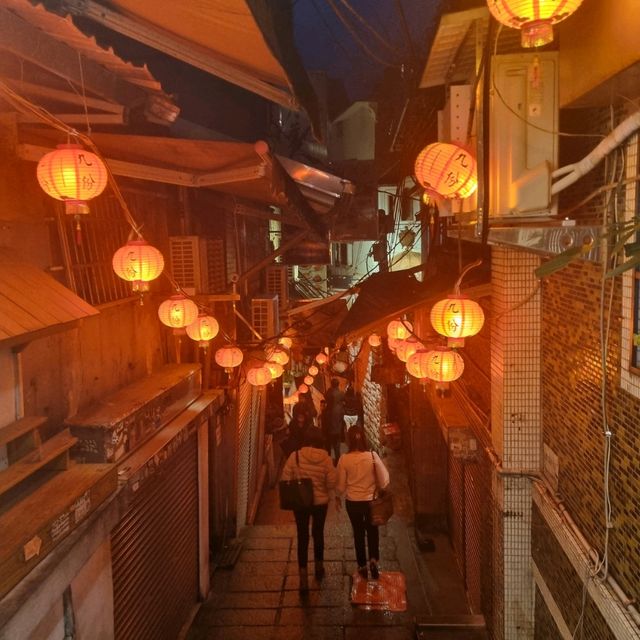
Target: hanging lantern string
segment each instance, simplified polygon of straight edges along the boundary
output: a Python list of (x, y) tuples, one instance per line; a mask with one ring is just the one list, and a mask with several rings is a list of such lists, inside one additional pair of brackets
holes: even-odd
[(141, 237), (140, 227), (131, 213), (110, 168), (105, 159), (91, 138), (64, 123), (44, 108), (19, 95), (4, 82), (0, 80), (0, 90), (8, 101), (19, 111), (23, 113), (34, 115), (48, 125), (80, 141), (101, 159), (106, 169), (108, 181), (128, 223), (137, 235)]
[(453, 291), (455, 295), (460, 295), (460, 288), (461, 282), (464, 277), (470, 270), (479, 266), (482, 264), (482, 260), (479, 259), (469, 264), (469, 265), (463, 270), (455, 284)]

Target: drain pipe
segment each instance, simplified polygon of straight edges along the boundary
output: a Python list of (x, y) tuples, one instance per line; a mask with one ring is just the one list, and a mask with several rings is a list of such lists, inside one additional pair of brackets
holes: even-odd
[[(536, 483), (542, 496), (558, 514), (567, 531), (574, 537), (585, 554), (596, 566), (600, 559), (599, 554), (586, 539), (562, 502), (550, 491), (538, 470), (518, 469), (505, 469), (496, 453), (492, 448), (486, 447), (485, 451), (498, 475), (512, 477), (525, 477)], [(640, 626), (640, 613), (634, 604), (634, 600), (629, 598), (617, 582), (611, 575), (607, 574), (605, 581), (617, 598), (620, 604), (629, 614), (633, 619), (636, 625)]]

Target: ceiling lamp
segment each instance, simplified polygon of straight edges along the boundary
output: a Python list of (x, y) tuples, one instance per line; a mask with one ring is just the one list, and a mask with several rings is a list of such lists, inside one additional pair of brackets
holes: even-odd
[(443, 198), (451, 199), (458, 198), (464, 199), (472, 195), (477, 190), (477, 182), (476, 161), (469, 151), (457, 144), (437, 142), (429, 145), (422, 150), (415, 161), (415, 174), (418, 182), (428, 191)]
[(411, 336), (405, 340), (400, 341), (397, 345), (395, 351), (396, 356), (402, 361), (406, 363), (409, 357), (415, 353), (419, 349), (424, 347), (415, 337)]
[(484, 312), (478, 303), (463, 295), (453, 294), (433, 305), (430, 316), (432, 326), (439, 334), (448, 337), (447, 343), (449, 347), (459, 347), (464, 346), (464, 339), (477, 334), (482, 329), (484, 322)]
[(116, 251), (112, 260), (112, 265), (115, 272), (120, 278), (132, 283), (132, 291), (137, 292), (149, 291), (149, 282), (155, 279), (161, 274), (164, 267), (164, 259), (161, 252), (141, 238), (128, 242)]
[(283, 366), (278, 363), (274, 361), (269, 361), (265, 363), (265, 367), (270, 371), (273, 381), (283, 374), (284, 370)]
[(216, 363), (220, 366), (224, 368), (227, 373), (231, 373), (233, 369), (241, 364), (243, 360), (243, 352), (238, 347), (231, 345), (227, 345), (216, 350), (214, 358)]
[(583, 0), (488, 0), (488, 7), (494, 18), (506, 26), (521, 30), (521, 46), (526, 48), (543, 46), (553, 41), (553, 25), (563, 20), (576, 11), (581, 4)]
[(448, 388), (449, 382), (457, 380), (462, 374), (464, 370), (464, 362), (461, 356), (457, 352), (445, 347), (439, 347), (428, 352), (427, 373), (427, 377), (436, 382), (436, 389), (443, 390)]
[(279, 338), (278, 343), (283, 347), (287, 349), (290, 349), (293, 343), (292, 339), (287, 336), (283, 336)]
[(306, 375), (303, 380), (305, 384), (309, 386), (313, 385), (314, 381), (314, 377), (310, 375)]
[(314, 376), (318, 375), (319, 371), (319, 369), (317, 366), (313, 365), (311, 365), (308, 370), (309, 375)]
[(381, 344), (381, 337), (376, 333), (372, 333), (368, 338), (368, 342), (371, 347), (374, 348), (379, 347)]
[(161, 303), (158, 310), (158, 315), (161, 322), (167, 326), (175, 330), (179, 330), (189, 325), (195, 321), (198, 316), (198, 307), (193, 301), (181, 294), (177, 294)]
[(323, 352), (319, 352), (315, 357), (315, 361), (321, 366), (327, 363), (328, 359), (328, 356)]
[(419, 379), (424, 379), (428, 377), (430, 358), (430, 351), (423, 348), (420, 348), (407, 359), (406, 364), (406, 368), (409, 374)]
[(309, 387), (307, 384), (303, 383), (298, 387), (297, 393), (298, 391), (298, 394), (304, 394), (308, 392), (309, 391)]
[(72, 215), (85, 214), (89, 212), (87, 201), (101, 194), (107, 185), (108, 173), (103, 161), (95, 154), (76, 144), (62, 144), (57, 146), (55, 150), (44, 155), (37, 164), (37, 179), (42, 189), (50, 196), (65, 203), (65, 212)]
[(269, 369), (265, 366), (251, 367), (247, 372), (247, 381), (254, 386), (260, 387), (265, 385), (272, 381), (272, 375)]
[(283, 347), (273, 346), (267, 349), (267, 356), (268, 360), (276, 362), (283, 366), (289, 362), (289, 356)]
[(392, 320), (387, 327), (387, 332), (388, 338), (403, 340), (409, 337), (413, 330), (413, 325), (406, 320)]
[(192, 340), (197, 341), (200, 347), (207, 348), (209, 343), (219, 332), (219, 324), (214, 317), (204, 314), (199, 314), (195, 321), (186, 327), (186, 333)]

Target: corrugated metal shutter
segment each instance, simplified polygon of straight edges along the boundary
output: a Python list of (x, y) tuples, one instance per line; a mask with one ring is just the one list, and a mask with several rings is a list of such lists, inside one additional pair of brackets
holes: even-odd
[(487, 504), (483, 497), (484, 489), (482, 481), (481, 468), (479, 464), (465, 464), (464, 468), (465, 488), (465, 574), (468, 596), (473, 612), (481, 613), (481, 574), (483, 530), (483, 504)]
[(465, 507), (464, 500), (464, 466), (461, 460), (453, 457), (451, 451), (449, 451), (448, 467), (449, 477), (449, 524), (452, 544), (462, 573), (464, 577), (464, 511)]
[(253, 386), (246, 381), (239, 386), (237, 410), (238, 414), (238, 458), (237, 471), (238, 475), (237, 486), (237, 530), (246, 525), (247, 511), (249, 500), (249, 488), (252, 430), (251, 418), (252, 412)]
[(113, 570), (115, 635), (116, 640), (175, 640), (198, 598), (198, 507), (197, 442), (195, 432), (186, 441), (133, 496), (130, 508), (111, 535)]

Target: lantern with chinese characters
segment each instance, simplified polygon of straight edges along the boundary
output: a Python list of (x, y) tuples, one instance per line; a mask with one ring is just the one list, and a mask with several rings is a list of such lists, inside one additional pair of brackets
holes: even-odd
[(491, 13), (498, 21), (506, 26), (521, 30), (521, 46), (526, 48), (543, 46), (553, 41), (553, 25), (563, 20), (576, 11), (583, 1), (581, 0), (488, 0), (488, 7)]
[(207, 348), (209, 343), (219, 332), (219, 324), (214, 317), (204, 314), (199, 314), (195, 321), (186, 327), (186, 333), (192, 340), (197, 341), (200, 347)]
[(116, 251), (112, 260), (112, 265), (115, 272), (119, 277), (132, 283), (132, 291), (137, 292), (149, 291), (149, 282), (155, 279), (161, 274), (164, 267), (164, 259), (160, 251), (141, 238), (130, 241)]
[(430, 360), (430, 351), (422, 348), (410, 355), (406, 362), (406, 368), (409, 374), (419, 379), (424, 379), (428, 377), (429, 364)]
[(254, 386), (263, 386), (271, 382), (272, 378), (272, 374), (266, 366), (251, 367), (247, 372), (247, 381)]
[(484, 323), (484, 313), (479, 304), (465, 296), (458, 294), (453, 294), (433, 305), (430, 316), (432, 327), (440, 334), (448, 338), (448, 347), (463, 347), (465, 337), (476, 335), (481, 330)]
[(314, 381), (314, 377), (310, 375), (306, 375), (303, 380), (306, 385), (309, 386), (313, 385)]
[(315, 357), (315, 361), (321, 366), (327, 363), (328, 359), (328, 356), (323, 352), (319, 352)]
[(272, 361), (267, 361), (265, 367), (270, 371), (273, 381), (279, 377), (283, 374), (284, 370), (283, 366), (276, 362)]
[(311, 365), (308, 370), (309, 375), (314, 376), (318, 375), (319, 371), (318, 367), (314, 365)]
[(42, 189), (50, 196), (65, 203), (65, 212), (72, 215), (85, 214), (89, 212), (87, 201), (101, 194), (107, 185), (108, 175), (105, 165), (97, 155), (76, 144), (61, 144), (54, 150), (44, 155), (37, 164), (37, 179)]
[(268, 360), (276, 362), (283, 366), (289, 362), (289, 356), (283, 347), (275, 346), (271, 346), (266, 349), (266, 353)]
[(405, 340), (400, 341), (397, 345), (395, 351), (396, 356), (402, 361), (406, 363), (409, 357), (419, 349), (424, 347), (415, 337), (411, 336)]
[(436, 389), (441, 390), (446, 390), (450, 382), (458, 379), (462, 374), (464, 370), (464, 362), (461, 356), (456, 352), (446, 347), (439, 347), (428, 352), (427, 377), (436, 382)]
[(373, 333), (368, 337), (368, 341), (369, 345), (373, 348), (378, 348), (381, 344), (381, 338), (377, 333)]
[(243, 360), (243, 353), (237, 346), (231, 345), (227, 345), (216, 350), (214, 358), (216, 363), (220, 366), (224, 368), (227, 373), (231, 373), (233, 369), (241, 364)]
[(193, 301), (181, 294), (177, 294), (161, 303), (158, 310), (158, 316), (162, 323), (178, 332), (195, 321), (198, 316), (198, 307)]
[(476, 161), (472, 154), (460, 145), (438, 142), (429, 145), (422, 150), (415, 161), (415, 174), (418, 181), (427, 191), (444, 198), (450, 199), (457, 198), (466, 198), (472, 195), (477, 189), (477, 180)]
[(403, 340), (409, 337), (413, 330), (412, 324), (406, 320), (392, 320), (387, 327), (387, 332), (388, 338)]

